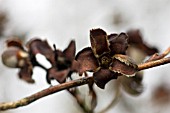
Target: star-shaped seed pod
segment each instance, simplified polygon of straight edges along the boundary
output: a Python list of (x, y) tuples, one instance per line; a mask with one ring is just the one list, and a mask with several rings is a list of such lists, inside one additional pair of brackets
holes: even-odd
[(72, 76), (70, 75), (74, 72), (77, 72), (79, 65), (77, 61), (73, 59), (75, 59), (75, 51), (76, 49), (75, 42), (73, 39), (69, 44), (67, 48), (64, 50), (63, 51), (56, 49), (55, 44), (54, 47), (55, 64), (52, 64), (52, 67), (48, 70), (47, 75), (47, 81), (49, 84), (52, 79), (56, 79), (59, 83), (61, 83), (65, 82), (67, 77)]
[(76, 49), (75, 45), (75, 41), (73, 39), (70, 43), (67, 48), (63, 51), (56, 49), (55, 44), (54, 46), (54, 50), (52, 49), (46, 40), (43, 40), (35, 38), (35, 39), (30, 40), (27, 44), (27, 49), (28, 47), (29, 52), (31, 55), (33, 64), (39, 66), (35, 58), (35, 55), (39, 53), (45, 56), (46, 58), (51, 64), (52, 65), (51, 68), (47, 69), (45, 69), (47, 72), (46, 78), (48, 83), (51, 84), (51, 80), (54, 79), (61, 83), (65, 82), (66, 78), (74, 72), (77, 71), (78, 65), (77, 61), (74, 60), (75, 56), (75, 49)]
[(80, 64), (79, 73), (82, 74), (87, 71), (93, 72), (94, 81), (98, 87), (104, 89), (106, 83), (113, 79), (117, 79), (118, 76), (123, 75), (127, 76), (128, 77), (134, 76), (137, 71), (137, 66), (132, 59), (125, 55), (127, 47), (128, 47), (128, 36), (124, 33), (107, 35), (106, 32), (101, 29), (94, 29), (90, 31), (90, 35), (91, 47), (84, 48), (84, 49), (77, 54), (76, 59)]

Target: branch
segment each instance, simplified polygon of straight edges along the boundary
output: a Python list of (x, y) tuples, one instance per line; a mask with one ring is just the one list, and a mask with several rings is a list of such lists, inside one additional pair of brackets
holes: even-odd
[(169, 63), (170, 63), (170, 57), (166, 57), (168, 58), (163, 58), (159, 60), (152, 61), (141, 64), (138, 65), (138, 71), (139, 71), (150, 68), (162, 65)]
[[(22, 99), (14, 102), (0, 103), (0, 111), (11, 109), (17, 108), (20, 107), (25, 106), (35, 101), (44, 97), (60, 91), (74, 87), (80, 86), (85, 84), (89, 84), (88, 83), (93, 81), (93, 77), (85, 77), (75, 80), (64, 83), (54, 86), (52, 86), (48, 88), (38, 92), (32, 95)], [(139, 71), (150, 68), (162, 65), (169, 63), (170, 63), (170, 57), (166, 57), (168, 58), (164, 58), (157, 60), (151, 61), (141, 64), (138, 65), (138, 71)]]
[(153, 54), (146, 62), (148, 62), (158, 60), (163, 58), (169, 54), (170, 52), (170, 46), (168, 49), (163, 52), (163, 53), (159, 55), (158, 53)]
[(86, 77), (82, 78), (68, 82), (60, 84), (61, 85), (52, 86), (48, 88), (38, 92), (32, 95), (22, 99), (15, 102), (3, 103), (0, 104), (0, 111), (5, 110), (16, 108), (23, 106), (25, 106), (41, 98), (57, 92), (67, 89), (74, 87), (83, 85), (89, 83), (89, 82), (94, 80), (93, 79), (92, 77)]

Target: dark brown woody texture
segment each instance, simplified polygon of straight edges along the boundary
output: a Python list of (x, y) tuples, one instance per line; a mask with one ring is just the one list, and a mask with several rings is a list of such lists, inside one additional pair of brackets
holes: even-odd
[(98, 87), (104, 89), (106, 83), (113, 79), (116, 79), (118, 76), (123, 75), (124, 75), (128, 77), (134, 76), (137, 70), (137, 66), (129, 57), (125, 55), (127, 47), (128, 47), (128, 37), (125, 33), (115, 34), (107, 35), (106, 32), (101, 29), (94, 29), (90, 31), (90, 34), (91, 48), (89, 47), (86, 48), (81, 51), (77, 54), (76, 59), (80, 64), (80, 68), (79, 71), (81, 75), (84, 72), (89, 71), (93, 72), (94, 81)]

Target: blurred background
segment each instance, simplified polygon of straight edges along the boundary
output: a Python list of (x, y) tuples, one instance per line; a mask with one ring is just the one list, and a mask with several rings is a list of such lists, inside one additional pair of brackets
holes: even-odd
[[(162, 52), (170, 46), (170, 34), (169, 30), (170, 22), (170, 0), (106, 0), (108, 1), (100, 0), (87, 0), (83, 1), (73, 0), (32, 0), (0, 0), (0, 21), (2, 22), (0, 26), (0, 54), (5, 50), (5, 40), (11, 36), (18, 36), (26, 41), (32, 38), (37, 37), (48, 40), (51, 45), (55, 43), (57, 48), (63, 49), (66, 48), (71, 39), (76, 39), (76, 50), (78, 51), (85, 47), (90, 46), (89, 31), (94, 28), (101, 28), (107, 32), (107, 34), (125, 32), (131, 29), (140, 29), (144, 40), (149, 44), (158, 48)], [(154, 113), (169, 113), (170, 109), (170, 77), (169, 72), (170, 68), (169, 64), (164, 66), (158, 67), (144, 71), (144, 75), (143, 84), (144, 90), (142, 94), (138, 96), (132, 96), (122, 91), (122, 96), (118, 104), (114, 105), (105, 112), (110, 113), (143, 113), (147, 112)], [(17, 100), (27, 96), (50, 86), (45, 81), (45, 72), (39, 68), (35, 68), (33, 77), (37, 82), (34, 84), (29, 84), (19, 79), (17, 75), (18, 70), (5, 67), (0, 61), (0, 102), (5, 102)], [(27, 106), (16, 109), (3, 112), (1, 113), (48, 113), (46, 112), (55, 113), (82, 113), (81, 109), (78, 107), (76, 102), (72, 96), (65, 91), (63, 91), (41, 99)], [(107, 84), (105, 91), (95, 87), (98, 97), (98, 103), (95, 111), (98, 112), (107, 107), (114, 97), (115, 95), (115, 90), (114, 81), (112, 81)]]

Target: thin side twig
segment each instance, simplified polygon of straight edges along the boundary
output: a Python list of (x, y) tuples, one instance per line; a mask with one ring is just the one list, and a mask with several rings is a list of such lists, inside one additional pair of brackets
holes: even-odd
[(148, 62), (158, 60), (163, 58), (169, 54), (170, 52), (170, 47), (167, 49), (166, 49), (163, 53), (159, 55), (158, 53), (153, 54), (146, 62)]
[[(0, 111), (11, 109), (12, 109), (28, 105), (29, 104), (34, 102), (35, 101), (44, 97), (60, 91), (74, 87), (80, 86), (85, 84), (89, 84), (88, 83), (93, 81), (93, 77), (84, 77), (82, 78), (68, 82), (64, 83), (54, 86), (52, 86), (48, 88), (38, 92), (32, 95), (17, 101), (13, 102), (0, 103)], [(141, 64), (138, 65), (138, 71), (139, 71), (150, 68), (162, 65), (169, 63), (170, 63), (170, 57), (166, 57), (168, 58), (164, 58), (157, 60), (148, 62)]]
[(142, 63), (144, 64), (139, 64), (138, 67), (138, 71), (139, 71), (150, 68), (162, 65), (169, 63), (170, 63), (170, 57), (166, 57), (168, 58), (164, 58), (157, 60), (148, 62)]

